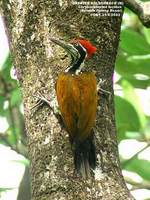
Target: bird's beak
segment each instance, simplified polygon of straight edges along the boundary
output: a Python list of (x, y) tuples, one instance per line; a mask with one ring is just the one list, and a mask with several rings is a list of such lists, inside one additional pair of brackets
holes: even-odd
[(68, 54), (69, 52), (69, 54), (71, 57), (73, 62), (74, 62), (79, 59), (80, 56), (77, 50), (72, 44), (66, 43), (64, 41), (56, 39), (57, 38), (50, 38), (51, 41), (56, 44), (63, 48)]

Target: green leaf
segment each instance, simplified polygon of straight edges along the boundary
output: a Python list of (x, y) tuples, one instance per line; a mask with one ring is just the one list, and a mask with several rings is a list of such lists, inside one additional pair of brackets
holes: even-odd
[(12, 146), (17, 144), (17, 139), (16, 128), (14, 127), (11, 126), (13, 125), (10, 125), (7, 131), (7, 139), (6, 137), (8, 144), (12, 144), (10, 145)]
[(139, 120), (141, 125), (139, 126), (141, 126), (141, 130), (144, 130), (144, 128), (146, 124), (147, 121), (144, 113), (141, 107), (141, 104), (139, 98), (135, 92), (134, 88), (133, 87), (128, 81), (124, 79), (123, 81), (122, 79), (122, 84), (123, 92), (125, 99), (132, 104), (138, 115)]
[(150, 120), (149, 119), (147, 120), (148, 122), (144, 128), (144, 135), (147, 141), (150, 141), (150, 123), (149, 122)]
[(117, 58), (116, 63), (116, 68), (115, 68), (117, 72), (118, 73), (123, 76), (130, 77), (133, 75), (138, 74), (143, 74), (148, 76), (149, 78), (150, 76), (150, 56), (129, 56), (126, 54), (122, 52), (120, 52)]
[(0, 96), (0, 115), (4, 116), (5, 113), (4, 106), (5, 97), (4, 96)]
[(132, 30), (128, 29), (123, 29), (121, 33), (121, 37), (120, 48), (123, 49), (123, 50), (131, 55), (140, 55), (149, 54), (150, 52), (150, 46), (142, 35)]
[(7, 56), (5, 61), (3, 65), (1, 70), (3, 74), (4, 79), (9, 80), (11, 79), (10, 75), (10, 71), (12, 66), (12, 59), (10, 54), (9, 52), (8, 56)]
[(25, 166), (29, 166), (30, 162), (28, 159), (25, 158), (21, 160), (11, 160), (14, 162), (25, 165)]
[(150, 46), (150, 29), (143, 27), (143, 32), (148, 43)]
[(131, 171), (135, 172), (140, 175), (143, 179), (148, 180), (150, 181), (150, 161), (136, 158), (134, 158), (129, 164), (125, 166), (125, 168), (124, 167), (123, 165), (124, 170), (125, 169), (129, 171)]
[(16, 106), (21, 104), (22, 100), (21, 92), (19, 88), (15, 88), (11, 93), (11, 99), (10, 103), (11, 101), (11, 106)]
[(134, 76), (130, 75), (132, 76), (124, 76), (122, 79), (121, 77), (117, 83), (117, 84), (121, 85), (122, 84), (122, 80), (125, 79), (126, 80), (135, 88), (147, 89), (148, 86), (149, 88), (150, 83), (150, 79), (146, 80), (137, 80)]
[(115, 112), (116, 122), (118, 133), (118, 137), (119, 141), (125, 138), (126, 138), (125, 132), (128, 131), (133, 131), (138, 132), (140, 129), (140, 124), (139, 120), (138, 115), (135, 109), (131, 103), (119, 96), (115, 96)]
[(129, 139), (141, 139), (141, 133), (139, 132), (127, 131), (126, 133), (126, 137)]
[(0, 190), (0, 194), (2, 192), (6, 192), (6, 191), (14, 189), (15, 188), (4, 188), (6, 187), (2, 188), (1, 186)]

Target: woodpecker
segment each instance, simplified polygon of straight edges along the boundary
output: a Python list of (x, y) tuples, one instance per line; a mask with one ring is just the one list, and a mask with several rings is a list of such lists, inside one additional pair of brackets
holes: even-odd
[(96, 166), (96, 157), (94, 141), (94, 134), (93, 127), (95, 122), (97, 105), (97, 87), (95, 73), (93, 72), (82, 72), (81, 70), (83, 66), (84, 61), (90, 58), (96, 51), (96, 47), (87, 40), (83, 39), (78, 39), (74, 40), (70, 43), (65, 42), (54, 38), (50, 38), (51, 41), (61, 47), (70, 55), (71, 59), (71, 63), (66, 67), (65, 71), (59, 74), (56, 83), (56, 92), (57, 100), (60, 112), (66, 129), (69, 135), (70, 140), (72, 147), (74, 158), (75, 171), (85, 177), (87, 177)]

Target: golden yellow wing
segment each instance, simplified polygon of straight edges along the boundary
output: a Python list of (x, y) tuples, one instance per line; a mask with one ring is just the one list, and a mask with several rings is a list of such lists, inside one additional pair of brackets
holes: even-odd
[(97, 101), (96, 79), (94, 73), (85, 73), (78, 75), (74, 75), (62, 73), (59, 76), (56, 83), (56, 93), (59, 107), (64, 123), (69, 134), (72, 139), (75, 138), (82, 140), (86, 139), (89, 135), (94, 124), (96, 115)]

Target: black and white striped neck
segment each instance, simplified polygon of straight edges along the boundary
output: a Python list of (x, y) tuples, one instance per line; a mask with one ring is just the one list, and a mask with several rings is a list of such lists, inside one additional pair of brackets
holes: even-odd
[(81, 70), (83, 66), (84, 61), (86, 57), (86, 50), (83, 46), (78, 43), (76, 44), (74, 44), (73, 47), (78, 51), (79, 55), (79, 56), (80, 57), (76, 58), (71, 57), (72, 60), (70, 66), (66, 68), (65, 72), (67, 73), (76, 74), (80, 73)]

